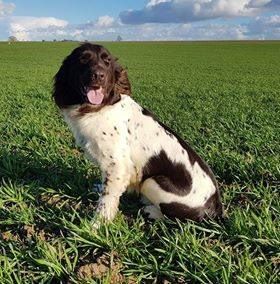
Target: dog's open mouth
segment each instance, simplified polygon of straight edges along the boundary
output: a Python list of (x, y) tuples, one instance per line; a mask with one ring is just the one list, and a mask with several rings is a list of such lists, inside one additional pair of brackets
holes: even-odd
[(89, 102), (94, 105), (99, 105), (103, 102), (104, 96), (104, 89), (101, 87), (94, 87), (94, 88), (88, 91), (87, 93), (87, 97)]

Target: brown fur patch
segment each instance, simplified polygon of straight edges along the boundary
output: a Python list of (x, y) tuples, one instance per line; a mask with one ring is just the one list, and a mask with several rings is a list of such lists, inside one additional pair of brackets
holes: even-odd
[(190, 192), (192, 183), (192, 179), (190, 174), (182, 163), (178, 163), (171, 161), (164, 150), (160, 150), (162, 151), (157, 155), (152, 156), (144, 167), (143, 172), (142, 183), (147, 179), (152, 177), (160, 186), (163, 190), (182, 196), (186, 195)]
[(216, 191), (207, 201), (204, 206), (203, 206), (192, 208), (186, 205), (177, 202), (165, 203), (161, 203), (160, 206), (162, 213), (172, 219), (173, 218), (177, 218), (181, 220), (184, 220), (189, 219), (195, 221), (200, 221), (207, 217), (213, 218), (219, 216), (223, 217), (223, 209), (222, 205), (220, 201), (220, 197), (218, 191)]
[(114, 88), (114, 92), (118, 94), (123, 94), (131, 96), (131, 85), (129, 81), (127, 71), (123, 69), (120, 73), (120, 74), (115, 84)]
[(206, 163), (202, 160), (200, 156), (192, 149), (190, 145), (186, 142), (176, 133), (170, 128), (158, 120), (153, 113), (152, 113), (148, 110), (143, 108), (142, 113), (145, 115), (149, 116), (154, 119), (157, 123), (163, 127), (168, 135), (173, 135), (178, 141), (182, 147), (184, 149), (185, 149), (189, 157), (189, 159), (192, 165), (193, 165), (196, 161), (199, 165), (211, 179), (214, 184), (216, 188), (218, 187), (216, 179), (213, 173)]

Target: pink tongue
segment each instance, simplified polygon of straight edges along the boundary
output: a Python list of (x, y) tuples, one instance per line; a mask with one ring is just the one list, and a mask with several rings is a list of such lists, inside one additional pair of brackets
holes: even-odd
[(103, 88), (100, 88), (96, 90), (91, 90), (87, 93), (87, 97), (90, 103), (96, 105), (100, 105), (102, 103), (104, 96), (102, 89)]

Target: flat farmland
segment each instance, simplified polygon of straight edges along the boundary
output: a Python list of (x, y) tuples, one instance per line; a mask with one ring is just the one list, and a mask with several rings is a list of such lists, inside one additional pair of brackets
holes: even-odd
[(72, 136), (52, 100), (52, 79), (64, 58), (78, 43), (18, 42), (10, 44), (4, 42), (0, 43), (0, 283), (260, 283), (280, 283), (279, 273), (280, 261), (280, 195), (280, 41), (234, 42), (137, 42), (103, 43), (128, 71), (135, 100), (156, 114), (158, 118), (178, 133), (209, 163), (219, 182), (225, 207), (226, 217), (223, 222), (206, 221), (202, 223), (165, 220), (154, 222), (146, 220), (142, 214), (140, 202), (136, 196), (127, 195), (123, 196), (118, 216), (112, 224), (104, 225), (96, 232), (91, 229), (91, 220), (94, 215), (98, 195), (93, 189), (93, 184), (100, 180), (99, 168), (85, 159), (76, 146)]

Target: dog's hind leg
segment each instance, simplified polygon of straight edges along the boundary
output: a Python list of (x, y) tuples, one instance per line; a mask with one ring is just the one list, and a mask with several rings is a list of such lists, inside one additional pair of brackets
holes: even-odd
[(152, 216), (154, 215), (155, 208), (159, 211), (160, 211), (161, 215), (165, 215), (171, 218), (177, 218), (182, 220), (189, 219), (197, 221), (201, 221), (209, 212), (213, 215), (212, 212), (214, 212), (216, 208), (216, 202), (215, 202), (217, 193), (215, 193), (204, 204), (197, 206), (190, 206), (190, 202), (194, 196), (187, 194), (185, 196), (181, 196), (173, 192), (164, 190), (156, 180), (160, 180), (161, 184), (170, 185), (172, 190), (174, 188), (175, 184), (172, 184), (168, 177), (162, 176), (147, 178), (143, 183), (140, 190), (143, 195), (152, 203), (154, 208), (148, 206), (145, 211)]
[[(169, 193), (163, 190), (153, 177), (146, 179), (142, 184), (140, 189), (140, 193), (143, 195), (144, 199), (148, 200), (150, 203), (154, 205), (160, 209), (159, 204), (168, 200), (170, 200)], [(146, 201), (145, 204), (148, 204)]]
[(149, 219), (157, 220), (159, 219), (163, 219), (164, 216), (161, 211), (157, 206), (153, 205), (148, 205), (146, 206), (145, 206), (143, 211), (144, 211), (145, 215), (146, 213)]

